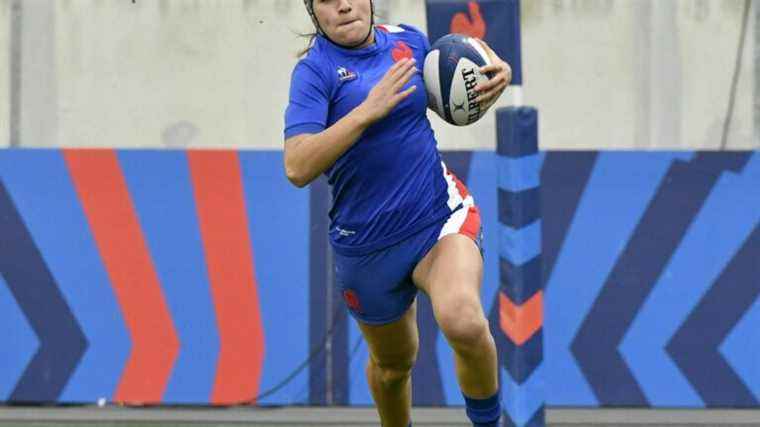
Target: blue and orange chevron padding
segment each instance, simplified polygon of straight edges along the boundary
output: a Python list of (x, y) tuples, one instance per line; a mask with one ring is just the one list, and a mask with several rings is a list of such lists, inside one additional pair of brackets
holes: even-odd
[(500, 285), (499, 298), (499, 329), (502, 333), (495, 331), (500, 363), (502, 393), (505, 412), (505, 426), (528, 427), (543, 427), (545, 423), (544, 411), (545, 405), (544, 379), (542, 375), (543, 349), (543, 296), (541, 270), (541, 220), (540, 197), (540, 170), (542, 158), (538, 148), (538, 117), (536, 109), (527, 107), (509, 107), (497, 110), (497, 152)]

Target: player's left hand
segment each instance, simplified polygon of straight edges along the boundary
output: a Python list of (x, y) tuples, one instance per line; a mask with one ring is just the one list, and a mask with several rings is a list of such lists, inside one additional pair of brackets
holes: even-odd
[(475, 88), (480, 94), (477, 99), (480, 103), (482, 109), (486, 110), (492, 106), (498, 99), (511, 82), (512, 78), (512, 70), (509, 64), (503, 60), (482, 40), (475, 38), (484, 48), (489, 57), (491, 64), (480, 68), (480, 72), (484, 74), (489, 73), (495, 74), (488, 81), (478, 84)]

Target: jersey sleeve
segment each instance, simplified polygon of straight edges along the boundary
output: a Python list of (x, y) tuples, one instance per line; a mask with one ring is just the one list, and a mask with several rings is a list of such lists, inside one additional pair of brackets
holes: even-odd
[(285, 139), (301, 134), (308, 133), (312, 134), (321, 132), (326, 128), (330, 98), (329, 84), (315, 66), (304, 61), (300, 61), (296, 66), (292, 74), (289, 101), (285, 114), (285, 124), (284, 135)]

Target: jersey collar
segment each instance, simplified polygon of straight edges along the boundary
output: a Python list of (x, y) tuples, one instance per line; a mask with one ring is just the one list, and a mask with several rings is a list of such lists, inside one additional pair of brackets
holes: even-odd
[(375, 37), (375, 43), (364, 48), (358, 49), (351, 49), (339, 46), (323, 36), (317, 36), (317, 42), (321, 44), (322, 47), (329, 47), (329, 49), (337, 51), (346, 56), (369, 56), (385, 50), (388, 44), (388, 35), (383, 31), (379, 31), (375, 25), (373, 29)]

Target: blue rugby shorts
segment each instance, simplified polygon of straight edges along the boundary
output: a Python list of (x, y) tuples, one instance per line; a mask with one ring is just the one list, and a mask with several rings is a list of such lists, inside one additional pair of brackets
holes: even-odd
[(454, 210), (450, 216), (391, 246), (362, 256), (350, 256), (334, 253), (336, 280), (350, 312), (357, 320), (370, 325), (382, 325), (391, 323), (402, 317), (414, 301), (418, 290), (411, 277), (416, 266), (440, 239), (451, 234), (462, 234), (471, 238), (482, 252), (482, 230), (480, 213), (466, 187), (450, 172), (444, 169), (449, 187), (449, 204)]

